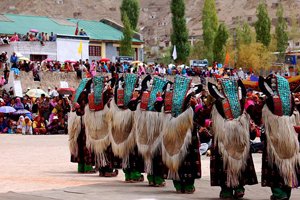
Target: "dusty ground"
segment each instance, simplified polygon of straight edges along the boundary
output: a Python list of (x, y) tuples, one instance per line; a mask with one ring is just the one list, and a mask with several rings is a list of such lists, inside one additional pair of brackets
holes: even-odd
[[(196, 192), (192, 195), (183, 195), (175, 193), (171, 182), (167, 180), (167, 187), (163, 188), (152, 188), (148, 187), (146, 182), (137, 184), (127, 184), (123, 183), (124, 177), (122, 173), (116, 178), (101, 178), (96, 174), (89, 174), (85, 175), (76, 173), (77, 165), (69, 162), (70, 158), (68, 147), (68, 138), (66, 135), (46, 136), (0, 135), (0, 172), (0, 200), (14, 199), (31, 200), (39, 199), (43, 200), (58, 199), (112, 199), (116, 200), (121, 199), (151, 200), (162, 199), (213, 199), (219, 196), (219, 188), (209, 186), (209, 160), (206, 156), (202, 158), (202, 163), (203, 179), (196, 181)], [(270, 193), (269, 188), (263, 188), (258, 185), (247, 187), (246, 195), (246, 199), (269, 199)], [(255, 154), (254, 159), (258, 175), (260, 180), (261, 155)], [(300, 199), (300, 191), (296, 189), (293, 191), (292, 200)]]

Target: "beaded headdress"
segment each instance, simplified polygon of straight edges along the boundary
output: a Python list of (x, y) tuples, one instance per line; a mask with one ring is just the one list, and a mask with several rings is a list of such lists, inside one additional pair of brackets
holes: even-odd
[(80, 95), (83, 91), (85, 89), (86, 85), (89, 80), (90, 79), (85, 78), (83, 79), (82, 80), (79, 85), (76, 91), (74, 99), (74, 103), (75, 103), (77, 102)]
[(238, 92), (239, 92), (238, 85), (237, 81), (233, 79), (219, 79), (219, 83), (220, 83), (225, 97), (228, 101), (233, 118), (238, 118), (242, 113), (242, 111), (239, 99)]
[(174, 85), (173, 95), (172, 104), (172, 114), (176, 117), (183, 112), (183, 106), (187, 92), (188, 92), (192, 79), (191, 79), (187, 77), (177, 75), (175, 78)]
[(124, 105), (127, 106), (130, 101), (135, 88), (136, 83), (138, 79), (138, 76), (135, 74), (126, 74), (125, 77), (124, 82), (125, 80), (124, 95)]
[(98, 105), (102, 102), (102, 95), (105, 85), (105, 77), (101, 76), (97, 76), (93, 78), (93, 82), (94, 96), (94, 102), (97, 106)]
[(278, 75), (274, 75), (271, 79), (271, 87), (274, 94), (273, 98), (275, 97), (279, 97), (281, 101), (282, 110), (282, 114), (285, 115), (290, 115), (291, 111), (291, 98), (289, 82), (283, 77)]
[(155, 111), (154, 104), (156, 100), (156, 96), (158, 92), (162, 92), (164, 87), (168, 82), (166, 79), (163, 79), (158, 77), (154, 77), (152, 91), (151, 89), (150, 97), (148, 103), (148, 110), (151, 111)]

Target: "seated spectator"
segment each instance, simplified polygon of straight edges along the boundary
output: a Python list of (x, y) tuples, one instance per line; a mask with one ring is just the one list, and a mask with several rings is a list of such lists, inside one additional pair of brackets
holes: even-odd
[(14, 34), (10, 39), (11, 42), (19, 41), (19, 37), (17, 33), (15, 32)]
[(29, 32), (27, 32), (26, 35), (23, 35), (22, 40), (25, 41), (29, 41), (30, 39)]
[(7, 35), (5, 37), (1, 38), (2, 45), (3, 44), (9, 44), (10, 42), (10, 41)]
[(48, 33), (45, 33), (45, 41), (49, 41), (49, 37)]
[(17, 120), (16, 126), (17, 130), (16, 128), (16, 133), (20, 133), (21, 134), (23, 129), (24, 117), (25, 116), (20, 116), (18, 122)]
[(0, 116), (0, 133), (8, 133), (8, 128), (7, 124), (2, 116), (1, 118)]
[(33, 134), (32, 129), (32, 123), (30, 119), (28, 119), (30, 118), (26, 116), (22, 125), (22, 134), (25, 135), (31, 135)]
[(13, 106), (16, 110), (20, 110), (25, 108), (24, 107), (23, 103), (22, 103), (20, 98), (16, 98), (16, 102), (14, 106)]
[(79, 33), (80, 36), (87, 36), (87, 34), (82, 28)]
[(8, 132), (6, 133), (11, 134), (15, 133), (14, 132), (15, 127), (16, 129), (15, 122), (13, 120), (9, 119), (7, 121), (8, 128)]
[(44, 122), (40, 116), (36, 116), (33, 122), (33, 133), (37, 135), (44, 134), (48, 133), (47, 132), (47, 130)]
[(50, 41), (56, 41), (56, 35), (52, 34), (54, 33), (52, 31), (49, 38)]
[(48, 126), (48, 130), (50, 134), (57, 134), (60, 132), (58, 131), (64, 130), (64, 129), (60, 122), (59, 123), (59, 119), (57, 115), (55, 115), (51, 120), (50, 118), (50, 122)]
[(30, 33), (29, 36), (29, 41), (36, 41), (36, 38), (34, 34)]

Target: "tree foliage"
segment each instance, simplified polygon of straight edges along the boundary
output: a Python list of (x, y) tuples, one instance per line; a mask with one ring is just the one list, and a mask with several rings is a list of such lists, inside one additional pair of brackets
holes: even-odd
[(277, 22), (275, 30), (275, 35), (277, 42), (277, 50), (279, 53), (279, 57), (281, 60), (284, 56), (285, 51), (288, 46), (288, 35), (286, 31), (287, 29), (287, 24), (284, 18), (283, 12), (283, 8), (282, 5), (280, 5), (277, 10), (276, 17), (277, 15)]
[(242, 26), (237, 27), (236, 32), (236, 39), (237, 43), (237, 47), (238, 49), (240, 45), (245, 44), (250, 44), (252, 41), (253, 34), (251, 30), (251, 28), (248, 23), (244, 22), (242, 25)]
[(223, 63), (225, 58), (225, 49), (227, 40), (229, 36), (227, 29), (224, 23), (221, 23), (219, 26), (218, 30), (216, 34), (213, 47), (214, 59), (216, 61), (220, 63)]
[(255, 24), (256, 36), (256, 40), (257, 42), (261, 42), (264, 46), (268, 47), (271, 41), (271, 33), (270, 35), (271, 27), (271, 21), (268, 15), (268, 13), (266, 5), (264, 2), (262, 2), (258, 5), (257, 10), (257, 20)]
[(204, 54), (206, 59), (211, 63), (213, 62), (213, 50), (215, 37), (218, 27), (218, 20), (215, 3), (215, 0), (205, 0), (203, 9), (202, 14), (203, 12), (202, 20), (204, 47)]
[(120, 43), (120, 55), (123, 56), (131, 56), (133, 55), (132, 44), (132, 39), (133, 31), (132, 31), (129, 19), (126, 13), (124, 13), (122, 19), (123, 17), (123, 23), (124, 27), (123, 32), (123, 36)]
[(190, 45), (188, 39), (188, 32), (186, 24), (185, 13), (185, 5), (184, 0), (172, 0), (171, 3), (172, 23), (172, 32), (171, 36), (172, 48), (173, 51), (173, 46), (176, 45), (177, 55), (176, 63), (184, 63), (186, 62), (190, 52)]
[(139, 18), (140, 9), (139, 0), (123, 0), (120, 8), (121, 12), (121, 19), (124, 25), (124, 16), (128, 15), (127, 16), (128, 18), (132, 29), (136, 31), (137, 29), (138, 22)]
[(269, 70), (272, 62), (274, 61), (274, 57), (265, 46), (261, 43), (252, 43), (250, 44), (245, 44), (241, 45), (238, 54), (238, 58), (237, 65), (246, 69), (248, 69), (252, 68), (252, 69), (255, 73), (260, 74), (262, 70)]
[(194, 44), (195, 45), (191, 47), (191, 52), (189, 58), (189, 60), (197, 60), (206, 58), (204, 56), (204, 45), (203, 47), (204, 42), (201, 40), (199, 41), (198, 41)]

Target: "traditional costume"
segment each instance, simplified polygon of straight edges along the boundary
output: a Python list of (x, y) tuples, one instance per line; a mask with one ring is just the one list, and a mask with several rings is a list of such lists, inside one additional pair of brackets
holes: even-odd
[(246, 93), (245, 87), (241, 81), (228, 78), (223, 79), (218, 79), (218, 86), (212, 83), (208, 83), (208, 88), (210, 93), (216, 100), (212, 112), (212, 125), (213, 143), (211, 151), (211, 161), (210, 165), (211, 179), (211, 186), (221, 186), (220, 198), (242, 198), (244, 195), (244, 185), (249, 185), (258, 184), (250, 148), (250, 117), (244, 110), (244, 100)]
[(172, 179), (177, 192), (186, 193), (193, 193), (195, 189), (194, 184), (195, 178), (200, 178), (201, 174), (200, 164), (199, 143), (197, 132), (197, 126), (194, 125), (194, 112), (192, 108), (188, 106), (189, 102), (186, 98), (191, 84), (191, 79), (183, 76), (176, 76), (173, 86), (173, 91), (166, 91), (164, 103), (164, 112), (167, 113), (162, 133), (163, 134), (162, 145), (162, 157), (163, 161), (169, 169), (168, 177)]
[(138, 153), (135, 140), (134, 117), (134, 111), (136, 110), (139, 100), (138, 96), (133, 98), (133, 94), (135, 90), (135, 87), (138, 82), (138, 76), (135, 74), (126, 74), (125, 77), (122, 77), (118, 80), (117, 85), (115, 88), (115, 92), (114, 101), (111, 102), (109, 116), (108, 115), (109, 125), (109, 137), (111, 142), (113, 153), (118, 157), (123, 159), (122, 166), (125, 173), (125, 178), (126, 182), (130, 182), (143, 181), (144, 179), (141, 173), (144, 169), (143, 161), (142, 157)]
[(103, 76), (96, 76), (90, 80), (91, 82), (91, 92), (88, 97), (88, 104), (85, 108), (85, 112), (84, 119), (86, 128), (87, 140), (87, 147), (93, 150), (93, 152), (95, 155), (95, 159), (97, 166), (99, 169), (99, 176), (112, 177), (118, 175), (118, 170), (113, 169), (118, 167), (118, 163), (112, 152), (110, 144), (109, 135), (109, 123), (108, 116), (110, 108), (109, 107), (109, 102), (113, 95), (113, 91), (110, 85), (106, 83), (106, 78)]
[(85, 88), (88, 82), (88, 79), (83, 79), (80, 84), (76, 92), (74, 99), (73, 109), (70, 113), (68, 119), (68, 123), (69, 145), (71, 153), (71, 162), (75, 162), (78, 163), (78, 172), (85, 173), (92, 172), (94, 163), (94, 157), (90, 149), (86, 145), (86, 135), (84, 119), (84, 110), (85, 106), (88, 101), (88, 91), (85, 91)]
[(299, 125), (299, 111), (294, 110), (293, 99), (288, 81), (283, 77), (271, 74), (265, 79), (262, 77), (259, 78), (259, 86), (262, 92), (267, 96), (266, 103), (262, 111), (262, 118), (265, 128), (266, 139), (263, 153), (262, 168), (262, 187), (271, 187), (272, 193), (271, 199), (276, 200), (285, 200), (290, 199), (291, 193), (291, 188), (299, 186), (300, 175), (299, 166), (299, 142), (297, 133), (295, 131), (294, 126)]
[(165, 89), (168, 82), (167, 80), (158, 77), (154, 77), (152, 86), (148, 85), (151, 79), (150, 75), (143, 80), (142, 86), (143, 90), (141, 101), (135, 113), (135, 117), (136, 141), (140, 154), (143, 156), (145, 163), (148, 181), (150, 186), (164, 186), (167, 175), (168, 170), (162, 161), (161, 146), (162, 136), (162, 132), (163, 126), (166, 121), (166, 114), (162, 112), (163, 100), (161, 94)]

